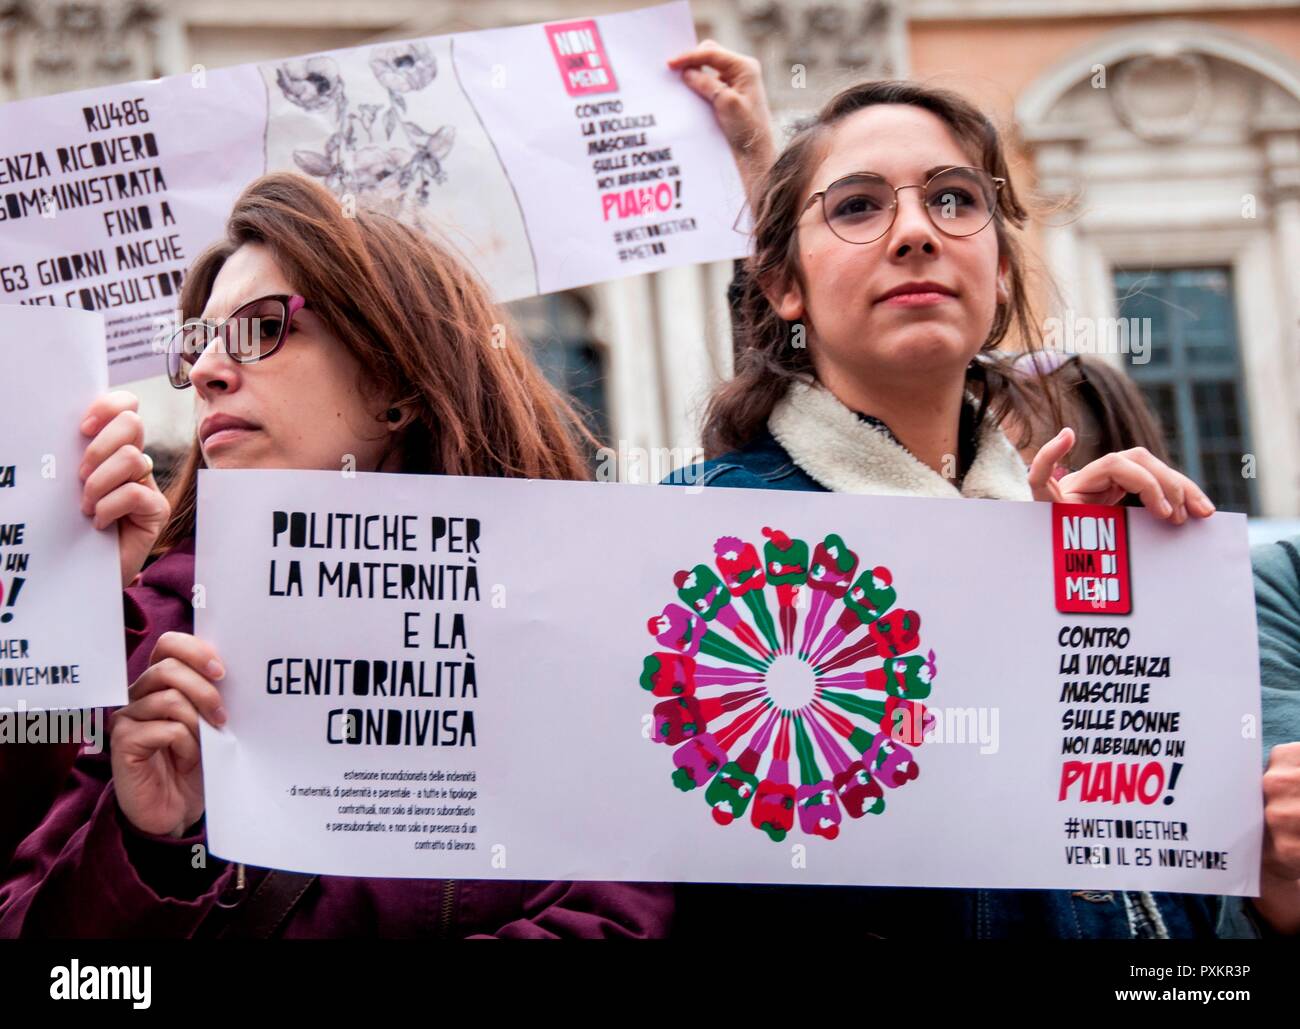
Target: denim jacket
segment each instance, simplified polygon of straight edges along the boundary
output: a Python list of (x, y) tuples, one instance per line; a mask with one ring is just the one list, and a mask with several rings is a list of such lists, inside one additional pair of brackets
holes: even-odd
[[(720, 925), (736, 938), (760, 937), (794, 928), (827, 929), (841, 936), (847, 931), (886, 938), (996, 939), (1001, 938), (1211, 938), (1216, 935), (1255, 936), (1260, 933), (1239, 899), (1194, 895), (1082, 889), (1075, 891), (698, 884), (678, 886), (677, 933), (686, 938)], [(672, 473), (663, 483), (670, 485), (758, 488), (828, 492), (827, 488), (797, 463), (768, 427), (740, 449)], [(770, 421), (788, 440), (801, 431), (807, 436), (823, 428), (793, 414), (788, 406), (780, 418)], [(916, 461), (886, 432), (882, 435), (900, 452), (899, 461)], [(856, 429), (832, 423), (829, 433), (852, 436)], [(894, 492), (872, 488), (869, 480), (857, 492)], [(833, 423), (841, 416), (832, 409), (828, 415)]]

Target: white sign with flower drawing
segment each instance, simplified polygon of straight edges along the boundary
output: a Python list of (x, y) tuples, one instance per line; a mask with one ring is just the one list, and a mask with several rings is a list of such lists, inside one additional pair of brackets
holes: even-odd
[(515, 297), (534, 293), (534, 266), (521, 209), (511, 198), (510, 182), (465, 93), (459, 88), (452, 68), (449, 36), (432, 40), (361, 49), (262, 66), (269, 98), (267, 170), (294, 169), (319, 179), (346, 201), (378, 207), (439, 234), (467, 256), (500, 296)]
[(161, 353), (180, 322), (179, 295), (185, 271), (203, 249), (219, 238), (234, 199), (251, 180), (268, 171), (291, 170), (316, 178), (346, 206), (382, 209), (449, 243), (471, 263), (501, 301), (682, 265), (742, 256), (747, 238), (734, 228), (744, 200), (737, 169), (709, 108), (665, 64), (696, 41), (688, 3), (679, 2), (613, 15), (384, 44), (136, 83), (0, 105), (0, 303), (59, 305), (98, 311), (105, 317), (112, 384), (162, 373)]

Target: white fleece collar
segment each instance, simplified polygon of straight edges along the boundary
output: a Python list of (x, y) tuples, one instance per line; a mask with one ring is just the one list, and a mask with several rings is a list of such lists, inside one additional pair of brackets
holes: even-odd
[(834, 492), (882, 495), (906, 495), (953, 498), (960, 497), (1031, 501), (1024, 462), (999, 428), (986, 421), (976, 441), (976, 454), (959, 491), (954, 483), (924, 464), (882, 430), (866, 423), (819, 383), (795, 382), (775, 407), (768, 421), (769, 430), (798, 466), (819, 483)]

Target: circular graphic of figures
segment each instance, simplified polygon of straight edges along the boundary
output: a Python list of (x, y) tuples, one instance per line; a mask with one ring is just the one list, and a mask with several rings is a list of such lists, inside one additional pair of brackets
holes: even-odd
[(676, 597), (646, 623), (659, 648), (644, 658), (639, 685), (654, 696), (652, 740), (672, 748), (672, 782), (680, 791), (702, 795), (716, 824), (727, 825), (744, 818), (774, 841), (783, 841), (796, 825), (804, 834), (834, 840), (844, 819), (883, 813), (886, 794), (919, 777), (919, 767), (913, 755), (933, 721), (921, 701), (928, 696), (937, 670), (934, 652), (920, 653), (920, 614), (898, 605), (890, 569), (864, 563), (839, 534), (829, 534), (810, 551), (809, 543), (772, 528), (763, 528), (761, 545), (726, 535), (715, 540), (712, 561), (674, 573)]

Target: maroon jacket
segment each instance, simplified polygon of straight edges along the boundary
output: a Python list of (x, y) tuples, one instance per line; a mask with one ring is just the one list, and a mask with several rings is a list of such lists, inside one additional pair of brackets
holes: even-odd
[[(111, 774), (109, 755), (81, 754), (79, 743), (27, 743), (0, 747), (0, 869), (4, 869), (20, 843), (43, 822), (66, 784), (69, 793), (77, 793), (83, 802), (96, 798)], [(177, 548), (177, 558), (168, 557), (156, 562), (123, 591), (129, 683), (145, 670), (157, 638), (169, 628), (193, 624), (189, 601), (193, 563), (192, 542)], [(9, 882), (16, 870), (7, 868), (2, 881)], [(73, 827), (90, 816), (87, 807)], [(72, 808), (61, 803), (61, 809), (69, 818)], [(104, 709), (104, 729), (109, 709)], [(188, 570), (183, 555), (189, 555)]]
[[(115, 799), (107, 740), (102, 754), (80, 753), (47, 817), (20, 845), (0, 884), (0, 937), (191, 937), (220, 896), (232, 897), (236, 866), (207, 854), (206, 868), (192, 868), (196, 846), (205, 842), (204, 832), (180, 839), (142, 834), (123, 816)], [(280, 929), (285, 938), (354, 937), (498, 937), (502, 938), (597, 937), (655, 938), (667, 935), (673, 910), (673, 891), (668, 884), (390, 879), (321, 876), (311, 885)], [(144, 671), (158, 636), (169, 630), (192, 632), (193, 542), (174, 548), (148, 568), (126, 595), (128, 672), (131, 682)], [(261, 870), (249, 869), (245, 893), (251, 893)]]

